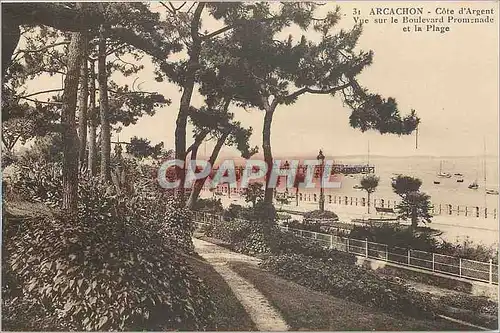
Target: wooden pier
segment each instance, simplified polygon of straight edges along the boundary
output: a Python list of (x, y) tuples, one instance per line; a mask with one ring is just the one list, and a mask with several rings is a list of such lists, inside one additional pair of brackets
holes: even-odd
[[(342, 174), (346, 175), (353, 174), (366, 174), (375, 173), (375, 166), (371, 165), (360, 165), (338, 164), (333, 164), (331, 168), (331, 175), (338, 175)], [(235, 173), (238, 178), (242, 175), (244, 170), (245, 170), (245, 166), (235, 166)], [(307, 165), (299, 164), (297, 168), (299, 173), (305, 173), (307, 169)], [(319, 177), (321, 166), (314, 166), (316, 170), (315, 171), (315, 177)], [(285, 164), (279, 169), (286, 170), (290, 168), (285, 161)], [(216, 173), (218, 171), (218, 167), (214, 167), (212, 172)], [(258, 167), (254, 167), (254, 172), (258, 171)]]

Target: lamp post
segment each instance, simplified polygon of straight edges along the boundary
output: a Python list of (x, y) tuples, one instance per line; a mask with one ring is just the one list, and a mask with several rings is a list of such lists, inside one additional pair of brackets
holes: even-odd
[(322, 213), (324, 210), (324, 206), (325, 202), (323, 184), (323, 177), (324, 163), (325, 157), (322, 152), (322, 150), (320, 150), (318, 155), (317, 158), (319, 162), (320, 160), (320, 190), (319, 205), (319, 209)]

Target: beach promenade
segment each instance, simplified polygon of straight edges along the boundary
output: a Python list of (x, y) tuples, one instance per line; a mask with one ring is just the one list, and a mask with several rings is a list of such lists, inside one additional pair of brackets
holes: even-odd
[[(433, 217), (432, 221), (428, 226), (443, 232), (442, 237), (443, 239), (451, 242), (468, 237), (475, 242), (487, 245), (498, 245), (499, 228), (497, 219), (456, 216), (439, 215)], [(367, 207), (332, 204), (325, 202), (325, 209), (335, 212), (338, 215), (341, 222), (350, 222), (354, 219), (380, 218), (382, 215), (376, 213), (374, 207), (371, 207), (371, 213), (367, 214)], [(293, 199), (288, 205), (281, 205), (275, 202), (276, 209), (291, 210), (301, 212), (305, 212), (318, 209), (318, 203), (302, 201), (297, 205)], [(226, 196), (215, 196), (220, 199), (225, 208), (232, 204), (247, 205), (243, 197), (231, 194), (231, 197)], [(212, 192), (205, 191), (201, 193), (201, 198), (209, 198), (213, 196)], [(300, 215), (293, 215), (292, 218), (301, 219)], [(388, 213), (385, 217), (391, 217)]]

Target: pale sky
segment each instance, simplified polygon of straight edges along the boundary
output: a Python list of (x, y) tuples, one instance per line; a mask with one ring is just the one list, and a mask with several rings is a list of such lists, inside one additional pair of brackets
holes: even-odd
[[(278, 107), (274, 116), (271, 139), (273, 154), (277, 156), (315, 155), (321, 147), (327, 156), (367, 154), (368, 141), (370, 146), (370, 154), (396, 156), (419, 155), (436, 155), (455, 156), (483, 154), (483, 140), (486, 140), (487, 154), (498, 154), (498, 74), (498, 2), (421, 2), (411, 1), (412, 7), (423, 7), (425, 11), (434, 11), (437, 6), (458, 9), (465, 6), (477, 9), (494, 9), (494, 24), (475, 24), (449, 25), (452, 30), (443, 34), (435, 32), (402, 32), (404, 24), (395, 25), (367, 23), (359, 43), (359, 49), (374, 50), (374, 62), (359, 77), (359, 82), (365, 87), (386, 97), (395, 97), (401, 111), (405, 114), (414, 108), (421, 119), (419, 130), (419, 149), (415, 150), (415, 135), (401, 137), (373, 132), (362, 133), (348, 126), (349, 110), (343, 106), (339, 97), (304, 95), (294, 105)], [(166, 82), (155, 83), (151, 64), (144, 62), (145, 68), (140, 75), (138, 82), (143, 82), (140, 89), (159, 92), (172, 100), (172, 104), (159, 110), (154, 117), (145, 116), (135, 125), (123, 129), (119, 137), (126, 140), (135, 135), (146, 137), (154, 143), (164, 140), (166, 147), (174, 147), (175, 123), (181, 94), (178, 87)], [(359, 8), (366, 18), (372, 7), (408, 7), (410, 2), (341, 2), (340, 6), (344, 17), (339, 26), (349, 27), (354, 24), (352, 16), (353, 8)], [(237, 120), (254, 129), (250, 144), (261, 146), (263, 113), (257, 110), (246, 111), (242, 109), (232, 108)], [(60, 80), (43, 79), (43, 89), (50, 89), (50, 85), (59, 86)], [(234, 149), (225, 147), (221, 153), (230, 155), (237, 154)], [(202, 99), (195, 95), (193, 104), (200, 107)], [(207, 155), (211, 152), (214, 143), (210, 142), (206, 144)], [(329, 3), (322, 8), (326, 11), (335, 7), (335, 3)], [(290, 31), (299, 40), (301, 33), (298, 29)], [(27, 90), (34, 91), (40, 87), (38, 82)], [(188, 146), (192, 140), (192, 135), (188, 131)], [(202, 145), (199, 153), (205, 152)], [(207, 30), (213, 30), (206, 23)]]

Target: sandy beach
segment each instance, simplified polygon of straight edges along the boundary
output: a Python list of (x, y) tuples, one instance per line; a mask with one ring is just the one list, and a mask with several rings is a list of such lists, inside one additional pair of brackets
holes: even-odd
[[(459, 216), (444, 216), (434, 216), (431, 223), (427, 226), (444, 232), (441, 237), (445, 240), (453, 242), (454, 241), (464, 239), (468, 237), (475, 242), (487, 245), (494, 245), (498, 246), (499, 227), (497, 219), (489, 218), (482, 218)], [(353, 219), (375, 218), (381, 216), (373, 212), (368, 215), (366, 207), (352, 206), (325, 203), (325, 209), (335, 212), (339, 217), (340, 221), (349, 222)], [(289, 204), (281, 206), (275, 202), (276, 208), (281, 208), (291, 210), (304, 212), (318, 209), (318, 202), (300, 202), (297, 207), (294, 201)], [(221, 201), (224, 207), (227, 207), (231, 204), (248, 205), (241, 196), (231, 194), (231, 197), (226, 196), (217, 196)], [(212, 197), (212, 193), (208, 191), (203, 191), (200, 197), (207, 198)]]

